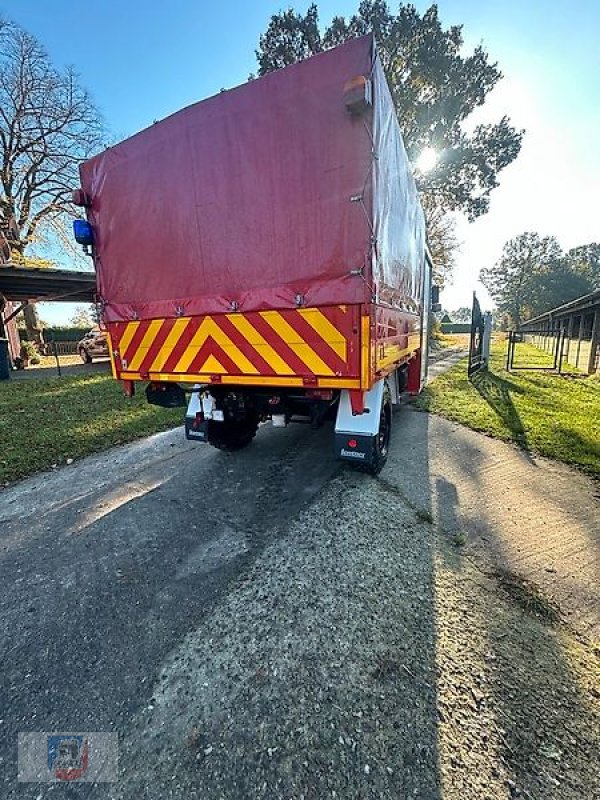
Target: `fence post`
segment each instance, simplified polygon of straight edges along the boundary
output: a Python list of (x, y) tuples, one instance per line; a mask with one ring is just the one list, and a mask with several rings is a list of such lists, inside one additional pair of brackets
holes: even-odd
[(568, 335), (567, 331), (564, 327), (559, 334), (560, 338), (560, 350), (558, 364), (558, 374), (561, 374), (562, 370), (562, 366), (564, 354), (564, 347), (565, 339), (568, 339), (570, 343), (570, 338)]
[(490, 351), (492, 327), (492, 316), (491, 312), (486, 312), (484, 315), (484, 325), (482, 347), (482, 358), (483, 362), (486, 367), (489, 365)]
[(58, 347), (55, 339), (53, 334), (52, 341), (52, 347), (54, 354), (56, 362), (57, 374), (58, 377), (61, 377), (61, 370), (59, 358)]
[(592, 374), (595, 368), (596, 356), (598, 345), (598, 341), (600, 337), (600, 313), (597, 309), (594, 313), (592, 327), (589, 358), (587, 368), (587, 373)]

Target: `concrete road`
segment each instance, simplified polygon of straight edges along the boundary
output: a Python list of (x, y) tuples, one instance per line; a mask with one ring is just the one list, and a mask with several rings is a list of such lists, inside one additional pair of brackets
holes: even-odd
[[(180, 428), (26, 480), (0, 493), (0, 651), (2, 655), (0, 694), (0, 797), (236, 798), (339, 797), (382, 798), (505, 797), (508, 780), (544, 798), (593, 797), (598, 751), (587, 699), (579, 703), (574, 675), (589, 667), (585, 652), (556, 673), (567, 657), (538, 621), (524, 617), (487, 577), (496, 561), (535, 572), (539, 582), (550, 582), (574, 621), (582, 602), (588, 602), (586, 628), (597, 623), (598, 533), (593, 484), (583, 477), (442, 420), (403, 407), (396, 415), (391, 459), (377, 481), (333, 461), (330, 432), (297, 425), (281, 431), (264, 425), (252, 446), (234, 456), (185, 442)], [(19, 731), (119, 731), (123, 780), (117, 785), (80, 786), (16, 784), (16, 738)], [(561, 752), (578, 742), (566, 764), (543, 758), (542, 772), (519, 762), (512, 727), (521, 739), (528, 724), (551, 737), (566, 736)], [(466, 559), (455, 569), (451, 536), (467, 530)], [(502, 728), (482, 712), (480, 695), (503, 707)], [(492, 659), (505, 666), (496, 683), (480, 688)], [(519, 666), (542, 657), (534, 686)], [(555, 691), (570, 693), (544, 716), (540, 710)], [(533, 533), (541, 529), (548, 548), (541, 556)], [(529, 682), (509, 694), (505, 687), (512, 678)], [(574, 570), (560, 556), (567, 525), (567, 552)], [(531, 652), (522, 650), (524, 641), (541, 641)], [(523, 697), (527, 697), (528, 719), (522, 720)], [(448, 730), (462, 739), (455, 750)]]
[(149, 701), (161, 662), (188, 631), (195, 629), (263, 549), (274, 529), (283, 534), (300, 507), (309, 502), (340, 468), (331, 456), (331, 439), (300, 424), (281, 432), (266, 426), (251, 447), (233, 456), (185, 442), (181, 428), (22, 482), (0, 495), (0, 584), (3, 588), (0, 642), (2, 657), (0, 711), (5, 784), (0, 796), (7, 798), (14, 774), (16, 733), (22, 730), (122, 730), (133, 711)]

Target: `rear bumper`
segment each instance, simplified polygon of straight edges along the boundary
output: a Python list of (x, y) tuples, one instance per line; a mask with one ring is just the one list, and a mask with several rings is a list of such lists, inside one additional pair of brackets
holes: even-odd
[(360, 379), (338, 378), (326, 378), (307, 376), (303, 378), (297, 377), (218, 375), (203, 373), (194, 374), (162, 373), (136, 373), (122, 370), (117, 377), (122, 380), (186, 383), (208, 385), (254, 386), (261, 387), (293, 388), (348, 389), (360, 389)]

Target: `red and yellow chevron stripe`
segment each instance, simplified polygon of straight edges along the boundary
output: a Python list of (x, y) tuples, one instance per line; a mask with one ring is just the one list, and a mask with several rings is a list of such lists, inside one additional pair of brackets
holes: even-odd
[(225, 383), (292, 386), (315, 385), (326, 388), (341, 387), (357, 389), (360, 385), (359, 306), (333, 306), (279, 311), (273, 310), (245, 313), (240, 312), (191, 317), (110, 323), (108, 327), (110, 336), (114, 371), (117, 377), (126, 380), (171, 380), (184, 382)]

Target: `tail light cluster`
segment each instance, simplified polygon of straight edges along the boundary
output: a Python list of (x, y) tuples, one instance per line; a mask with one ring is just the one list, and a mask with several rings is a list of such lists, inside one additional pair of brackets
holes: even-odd
[(312, 399), (318, 399), (328, 401), (332, 400), (333, 396), (333, 390), (312, 389), (306, 391), (306, 397)]
[(195, 414), (195, 417), (191, 424), (192, 429), (197, 430), (199, 429), (204, 421), (204, 415), (202, 411), (200, 411)]

